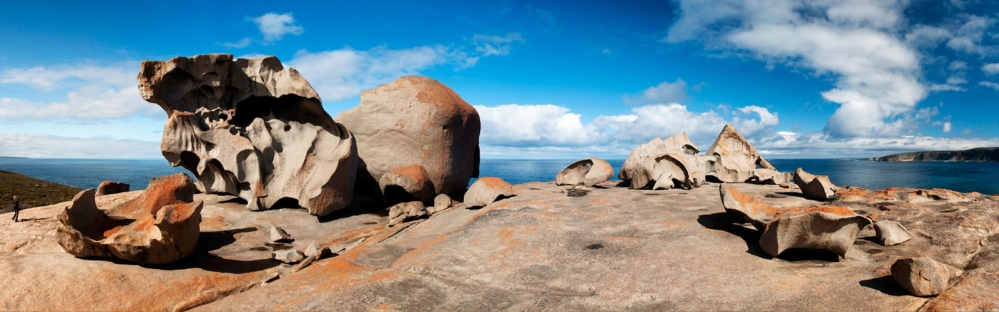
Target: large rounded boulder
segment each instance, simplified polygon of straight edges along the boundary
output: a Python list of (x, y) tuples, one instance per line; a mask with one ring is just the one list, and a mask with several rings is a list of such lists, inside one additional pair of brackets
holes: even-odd
[(384, 190), (400, 189), (419, 189), (402, 185), (398, 188), (390, 187), (381, 177), (397, 168), (415, 165), (422, 166), (436, 194), (447, 194), (459, 192), (465, 189), (470, 179), (478, 176), (480, 120), (477, 111), (450, 88), (431, 78), (415, 76), (404, 76), (392, 82), (361, 93), (359, 105), (334, 117), (336, 121), (343, 124), (354, 134), (360, 159), (357, 181), (358, 193), (366, 193), (381, 199), (400, 201), (422, 198), (426, 195), (414, 194), (401, 197), (391, 193), (387, 197)]

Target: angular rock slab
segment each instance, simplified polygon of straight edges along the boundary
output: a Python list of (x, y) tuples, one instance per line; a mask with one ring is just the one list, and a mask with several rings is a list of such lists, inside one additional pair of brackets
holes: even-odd
[(500, 178), (492, 177), (484, 177), (475, 181), (468, 189), (464, 196), (464, 203), (466, 207), (482, 207), (490, 204), (498, 200), (501, 196), (508, 197), (514, 195), (513, 189), (511, 185)]
[(408, 219), (412, 219), (426, 216), (428, 212), (425, 205), (419, 201), (412, 201), (410, 202), (400, 203), (395, 205), (390, 208), (388, 225), (392, 226), (402, 222)]
[(578, 185), (591, 186), (609, 180), (613, 175), (613, 167), (607, 162), (599, 158), (590, 158), (577, 161), (571, 164), (557, 174), (556, 179), (556, 185)]
[(109, 209), (100, 209), (96, 206), (94, 189), (82, 191), (74, 197), (72, 206), (68, 207), (59, 214), (58, 219), (61, 223), (57, 231), (58, 243), (69, 253), (77, 257), (104, 257), (121, 259), (141, 264), (166, 264), (178, 261), (194, 252), (200, 232), (202, 201), (192, 202), (195, 186), (187, 175), (180, 173), (174, 175), (151, 179), (149, 187), (139, 196)]
[(756, 229), (761, 231), (765, 229), (767, 224), (775, 218), (778, 213), (777, 209), (759, 200), (748, 194), (742, 193), (732, 186), (727, 184), (720, 184), (719, 191), (723, 207), (729, 215), (734, 216), (752, 224)]
[(478, 144), (481, 124), (477, 111), (450, 88), (431, 78), (415, 76), (406, 76), (371, 90), (363, 91), (360, 96), (362, 102), (356, 107), (342, 112), (333, 118), (351, 130), (356, 140), (361, 165), (358, 169), (358, 192), (379, 194), (378, 183), (383, 175), (395, 168), (416, 164), (423, 165), (437, 194), (451, 194), (465, 189), (471, 177), (478, 177), (479, 157)]
[(352, 135), (345, 127), (333, 121), (322, 107), (320, 97), (304, 78), (292, 67), (286, 72), (278, 58), (235, 59), (229, 54), (212, 54), (189, 57), (176, 57), (167, 61), (144, 61), (138, 77), (140, 94), (147, 101), (158, 105), (168, 114), (160, 149), (172, 166), (183, 166), (195, 175), (198, 188), (207, 193), (232, 194), (246, 200), (249, 210), (269, 209), (282, 199), (291, 198), (314, 215), (325, 216), (348, 205), (352, 199), (358, 162), (356, 149)]
[(835, 194), (836, 186), (830, 182), (827, 176), (823, 175), (813, 175), (799, 168), (794, 173), (793, 179), (796, 185), (798, 185), (804, 196), (809, 199), (824, 201)]
[[(654, 174), (657, 162), (656, 158), (668, 153), (683, 155), (683, 157), (692, 157), (699, 152), (698, 147), (692, 143), (684, 132), (678, 135), (671, 136), (664, 140), (656, 138), (635, 148), (629, 155), (623, 164), (618, 176), (624, 180), (630, 181), (630, 188), (637, 189), (653, 186), (656, 177)], [(695, 161), (693, 165), (698, 165)]]
[(711, 146), (706, 152), (706, 156), (713, 156), (718, 159), (708, 165), (712, 168), (705, 168), (706, 175), (714, 177), (722, 182), (738, 182), (740, 183), (748, 181), (756, 175), (756, 167), (759, 166), (763, 169), (777, 170), (770, 163), (763, 158), (760, 154), (735, 128), (730, 125), (726, 124), (722, 131)]
[(96, 192), (96, 196), (108, 195), (126, 192), (129, 192), (130, 185), (125, 183), (110, 181), (103, 181), (98, 187)]
[(905, 258), (897, 260), (891, 267), (892, 277), (900, 286), (916, 296), (935, 296), (944, 292), (948, 286), (950, 280), (961, 275), (961, 270), (936, 261), (928, 257), (917, 257), (915, 258)]
[(759, 243), (764, 252), (776, 258), (784, 249), (799, 248), (826, 250), (833, 252), (844, 258), (863, 228), (871, 224), (871, 220), (863, 216), (858, 215), (849, 208), (840, 206), (821, 207), (811, 207), (805, 211), (797, 211), (779, 214), (774, 220), (767, 224), (761, 235)]
[(397, 201), (408, 201), (412, 199), (416, 199), (426, 203), (431, 203), (436, 194), (435, 189), (428, 172), (421, 164), (412, 164), (411, 165), (395, 168), (382, 175), (379, 181), (379, 188), (388, 200)]
[(911, 233), (903, 226), (899, 223), (894, 221), (882, 220), (874, 223), (874, 227), (877, 239), (883, 246), (891, 246), (900, 244), (912, 238)]

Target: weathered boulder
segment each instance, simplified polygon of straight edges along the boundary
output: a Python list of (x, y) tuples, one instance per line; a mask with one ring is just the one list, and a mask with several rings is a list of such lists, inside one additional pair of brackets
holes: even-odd
[(874, 223), (874, 227), (877, 239), (883, 246), (893, 246), (907, 241), (912, 238), (911, 233), (903, 226), (898, 222), (886, 220), (882, 220)]
[(400, 203), (390, 207), (388, 226), (392, 226), (402, 222), (408, 219), (419, 218), (427, 215), (427, 210), (425, 205), (419, 201), (412, 201), (408, 202)]
[(468, 189), (464, 196), (464, 203), (466, 207), (482, 207), (494, 202), (502, 197), (508, 197), (514, 195), (513, 189), (511, 185), (500, 178), (492, 177), (484, 177), (475, 181)]
[(293, 242), (294, 238), (283, 229), (279, 227), (275, 226), (270, 226), (269, 238), (270, 242), (275, 243), (286, 243)]
[(291, 264), (300, 262), (305, 259), (305, 255), (301, 252), (297, 250), (293, 249), (283, 249), (281, 250), (277, 250), (272, 253), (274, 259), (278, 260), (284, 263)]
[(835, 194), (836, 190), (836, 186), (831, 183), (827, 176), (823, 175), (813, 175), (799, 168), (794, 173), (793, 180), (799, 187), (805, 197), (809, 199), (818, 200), (826, 200)]
[(607, 162), (598, 158), (590, 158), (577, 161), (571, 164), (557, 174), (556, 179), (556, 185), (580, 185), (591, 186), (606, 181), (613, 176), (613, 167)]
[(397, 168), (416, 164), (423, 165), (437, 194), (448, 194), (463, 191), (471, 177), (478, 177), (479, 157), (478, 143), (480, 130), (480, 120), (477, 111), (450, 88), (431, 78), (415, 76), (404, 76), (392, 82), (361, 93), (361, 101), (358, 106), (338, 114), (334, 119), (346, 126), (353, 133), (361, 161), (358, 170), (358, 192), (372, 194), (378, 197), (384, 196), (377, 184), (383, 175)]
[(311, 242), (307, 247), (304, 252), (305, 257), (311, 257), (317, 254), (323, 247), (322, 245), (317, 242)]
[(706, 175), (711, 176), (722, 182), (746, 182), (754, 177), (757, 166), (776, 171), (775, 167), (765, 160), (755, 148), (733, 127), (726, 124), (715, 141), (706, 152), (706, 156), (713, 156), (717, 159), (705, 167)]
[(753, 174), (747, 182), (759, 184), (779, 185), (790, 182), (792, 178), (792, 173), (781, 173), (776, 170), (772, 169), (767, 169), (759, 168), (754, 170)]
[(446, 194), (439, 194), (434, 198), (434, 202), (433, 211), (430, 213), (435, 213), (441, 211), (448, 208), (452, 205), (453, 201), (451, 197)]
[(654, 184), (652, 189), (671, 189), (675, 187), (689, 189), (699, 187), (704, 183), (705, 177), (704, 172), (697, 167), (693, 166), (686, 161), (684, 156), (674, 153), (667, 153), (653, 158), (654, 163), (652, 174)]
[(723, 206), (727, 213), (745, 220), (762, 232), (759, 243), (764, 252), (775, 257), (785, 250), (793, 248), (806, 248), (832, 251), (843, 258), (862, 230), (871, 223), (870, 219), (856, 214), (852, 209), (840, 206), (819, 206), (803, 208), (775, 208), (726, 184), (722, 184), (719, 189)]
[[(664, 140), (657, 137), (648, 142), (637, 147), (630, 153), (628, 157), (622, 165), (619, 175), (619, 178), (630, 182), (630, 188), (637, 189), (654, 186), (656, 176), (654, 175), (656, 164), (659, 162), (655, 159), (667, 153), (685, 155), (681, 157), (694, 157), (699, 151), (697, 146), (691, 143), (685, 132), (678, 135), (671, 136)], [(693, 165), (697, 166), (700, 169), (696, 160)]]
[(415, 199), (427, 203), (431, 202), (436, 194), (434, 185), (430, 179), (429, 174), (422, 164), (412, 164), (411, 165), (395, 168), (383, 174), (379, 180), (379, 188), (381, 192), (388, 199), (394, 201), (407, 201)]
[(148, 188), (139, 196), (108, 209), (101, 209), (96, 206), (94, 189), (82, 191), (74, 197), (72, 205), (64, 209), (58, 216), (60, 223), (57, 234), (59, 244), (69, 253), (77, 257), (101, 257), (116, 258), (142, 264), (165, 264), (175, 262), (194, 252), (200, 232), (202, 201), (192, 202), (195, 188), (190, 178), (181, 172), (170, 176), (151, 179)]
[(905, 258), (897, 260), (891, 267), (891, 271), (892, 277), (900, 286), (916, 296), (934, 296), (943, 293), (951, 279), (959, 276), (962, 274), (961, 270), (936, 261), (928, 257), (917, 257), (913, 258)]
[(104, 181), (97, 187), (96, 196), (110, 195), (119, 193), (128, 192), (130, 188), (130, 185), (125, 183), (110, 181)]
[(845, 257), (847, 252), (863, 229), (871, 224), (871, 220), (866, 217), (858, 215), (851, 209), (841, 206), (821, 206), (808, 208), (807, 210), (795, 210), (777, 214), (776, 218), (768, 224), (762, 233), (759, 243), (764, 252), (776, 258), (784, 250), (795, 248), (801, 248), (827, 250), (835, 253), (841, 257)]
[(207, 193), (232, 194), (244, 199), (251, 210), (269, 209), (283, 199), (291, 199), (314, 215), (323, 216), (347, 206), (352, 200), (358, 161), (356, 149), (351, 133), (331, 118), (322, 107), (320, 97), (304, 78), (292, 67), (286, 72), (277, 57), (249, 59), (235, 59), (229, 54), (212, 54), (189, 57), (176, 57), (167, 61), (144, 61), (138, 77), (140, 94), (147, 101), (159, 105), (168, 115), (160, 150), (172, 166), (183, 166), (194, 174), (199, 189)]

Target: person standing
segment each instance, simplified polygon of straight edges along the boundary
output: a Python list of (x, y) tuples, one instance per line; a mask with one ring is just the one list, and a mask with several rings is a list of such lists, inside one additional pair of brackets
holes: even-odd
[(19, 222), (18, 217), (19, 212), (20, 208), (20, 204), (17, 195), (13, 196), (13, 208), (14, 214), (12, 220), (14, 220), (14, 222)]

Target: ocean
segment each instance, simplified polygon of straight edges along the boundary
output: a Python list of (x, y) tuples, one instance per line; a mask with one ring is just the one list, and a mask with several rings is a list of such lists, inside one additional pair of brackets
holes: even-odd
[[(873, 189), (882, 189), (894, 186), (920, 188), (944, 188), (962, 192), (976, 191), (987, 194), (999, 194), (999, 181), (995, 177), (999, 170), (999, 162), (876, 162), (846, 159), (778, 159), (769, 161), (782, 172), (793, 172), (798, 166), (811, 173), (827, 175), (835, 185), (850, 185)], [(170, 166), (164, 159), (138, 160), (106, 159), (56, 159), (0, 158), (0, 170), (11, 171), (40, 179), (80, 188), (94, 188), (106, 179), (130, 184), (132, 190), (145, 189), (150, 178), (182, 172), (192, 175), (183, 168)], [(557, 173), (576, 160), (510, 160), (482, 159), (480, 169), (480, 176), (490, 176), (499, 177), (512, 184), (517, 184), (535, 181), (553, 181)], [(624, 160), (608, 160), (617, 173)]]

